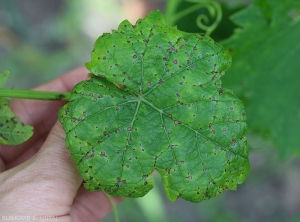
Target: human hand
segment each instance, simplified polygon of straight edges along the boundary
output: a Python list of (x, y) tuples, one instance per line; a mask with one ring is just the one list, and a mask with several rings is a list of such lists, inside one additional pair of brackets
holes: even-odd
[[(62, 128), (61, 124), (57, 121), (58, 111), (65, 103), (54, 101), (39, 101), (15, 99), (10, 101), (10, 106), (15, 115), (20, 116), (22, 122), (34, 126), (34, 134), (32, 138), (26, 142), (15, 147), (0, 145), (0, 216), (0, 220), (12, 216), (26, 216), (31, 220), (44, 218), (50, 216), (57, 221), (99, 221), (105, 217), (111, 210), (111, 206), (104, 192), (94, 193), (85, 190), (82, 184), (82, 179), (76, 169), (75, 163), (72, 160), (68, 150), (65, 146), (65, 133)], [(51, 82), (36, 88), (36, 90), (53, 91), (70, 91), (77, 82), (84, 80), (88, 72), (85, 68), (79, 68), (68, 73), (58, 78)], [(121, 200), (117, 198), (113, 198), (116, 204)]]

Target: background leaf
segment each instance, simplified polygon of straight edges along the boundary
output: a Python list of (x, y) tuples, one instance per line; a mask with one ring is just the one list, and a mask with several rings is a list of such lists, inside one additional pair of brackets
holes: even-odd
[[(21, 121), (20, 123), (19, 117), (15, 116), (10, 109), (8, 105), (8, 99), (1, 97), (0, 98), (0, 144), (9, 145), (17, 145), (27, 140), (32, 136), (33, 132), (33, 127), (29, 126), (25, 126)], [(0, 72), (0, 87), (3, 87), (9, 77), (10, 73), (7, 69), (6, 71)]]
[(153, 11), (144, 19), (139, 20), (132, 26), (127, 20), (121, 23), (118, 30), (110, 34), (105, 34), (96, 41), (91, 62), (85, 65), (93, 73), (90, 80), (81, 82), (74, 87), (70, 101), (60, 112), (60, 119), (67, 134), (66, 144), (69, 149), (81, 175), (84, 179), (86, 188), (92, 191), (99, 191), (103, 189), (108, 193), (117, 196), (137, 197), (144, 196), (153, 186), (152, 172), (156, 169), (161, 175), (167, 197), (173, 202), (179, 197), (190, 201), (197, 202), (216, 196), (226, 189), (236, 189), (237, 184), (242, 183), (249, 171), (248, 150), (245, 135), (246, 128), (244, 107), (231, 91), (222, 88), (220, 79), (231, 64), (231, 59), (227, 51), (208, 37), (203, 37), (197, 34), (189, 34), (166, 26), (160, 11)]
[(300, 102), (299, 80), (300, 68), (299, 58), (300, 52), (300, 16), (299, 12), (300, 8), (300, 2), (287, 0), (262, 0), (253, 2), (254, 4), (233, 16), (233, 21), (243, 29), (237, 29), (233, 36), (222, 43), (231, 49), (233, 58), (233, 65), (224, 79), (224, 84), (232, 89), (245, 101), (247, 110), (248, 122), (250, 128), (272, 138), (282, 157), (287, 157), (294, 154), (300, 155), (300, 148), (299, 150), (300, 139), (299, 135), (300, 129), (300, 116), (299, 112)]
[(0, 144), (9, 145), (17, 145), (22, 143), (27, 140), (32, 136), (33, 132), (33, 127), (29, 126), (25, 126), (21, 121), (20, 123), (19, 117), (15, 116), (12, 112), (8, 106), (8, 100), (5, 98), (0, 97)]

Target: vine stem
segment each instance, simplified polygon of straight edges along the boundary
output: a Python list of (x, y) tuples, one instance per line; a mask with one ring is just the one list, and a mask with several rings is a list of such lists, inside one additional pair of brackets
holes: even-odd
[(115, 222), (119, 222), (119, 218), (115, 203), (114, 202), (111, 196), (105, 192), (104, 192), (110, 203), (114, 214)]
[(70, 95), (72, 95), (68, 92), (55, 92), (45, 91), (25, 90), (19, 90), (3, 88), (0, 88), (0, 97), (15, 98), (29, 99), (40, 100), (50, 100), (65, 101), (69, 101)]

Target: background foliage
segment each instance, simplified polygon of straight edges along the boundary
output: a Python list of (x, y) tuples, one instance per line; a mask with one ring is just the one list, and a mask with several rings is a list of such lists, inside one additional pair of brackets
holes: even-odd
[[(300, 26), (300, 2), (295, 0), (257, 0), (252, 2), (237, 0), (222, 0), (221, 4), (223, 19), (211, 36), (231, 50), (233, 57), (233, 64), (223, 79), (224, 87), (234, 89), (235, 93), (246, 103), (249, 129), (248, 135), (251, 152), (251, 172), (246, 182), (233, 192), (229, 191), (216, 198), (196, 204), (180, 200), (171, 205), (165, 198), (159, 177), (155, 178), (156, 188), (143, 198), (126, 200), (119, 205), (120, 218), (124, 221), (294, 221), (300, 220), (300, 190), (298, 185), (300, 180), (299, 142), (300, 122), (300, 81), (298, 76), (300, 68), (299, 58), (300, 52), (299, 40)], [(166, 12), (174, 7), (169, 16), (201, 2), (211, 3), (213, 0), (187, 0), (169, 1), (167, 6), (166, 1), (119, 0), (111, 1), (69, 1), (57, 0), (40, 2), (30, 0), (22, 1), (14, 0), (8, 1), (0, 0), (0, 70), (11, 69), (11, 77), (6, 86), (21, 89), (31, 88), (54, 78), (73, 68), (83, 65), (85, 61), (90, 61), (90, 52), (97, 37), (104, 32), (108, 32), (125, 18), (129, 18), (132, 23), (137, 17), (142, 17), (154, 8), (158, 8)], [(201, 7), (177, 21), (178, 28), (192, 32), (201, 32), (194, 22), (199, 14), (207, 13), (213, 23), (213, 17), (208, 14), (207, 8)], [(111, 215), (104, 221), (112, 221)]]

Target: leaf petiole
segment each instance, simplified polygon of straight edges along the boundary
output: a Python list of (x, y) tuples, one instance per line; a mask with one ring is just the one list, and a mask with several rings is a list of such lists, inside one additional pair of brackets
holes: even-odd
[(29, 99), (40, 100), (53, 100), (64, 101), (68, 101), (70, 96), (70, 93), (66, 92), (54, 92), (44, 91), (24, 90), (19, 90), (3, 88), (0, 88), (0, 97), (15, 98)]
[(116, 208), (116, 206), (113, 199), (110, 195), (105, 192), (104, 192), (111, 205), (113, 213), (114, 213), (115, 222), (119, 222), (119, 217), (118, 212)]

